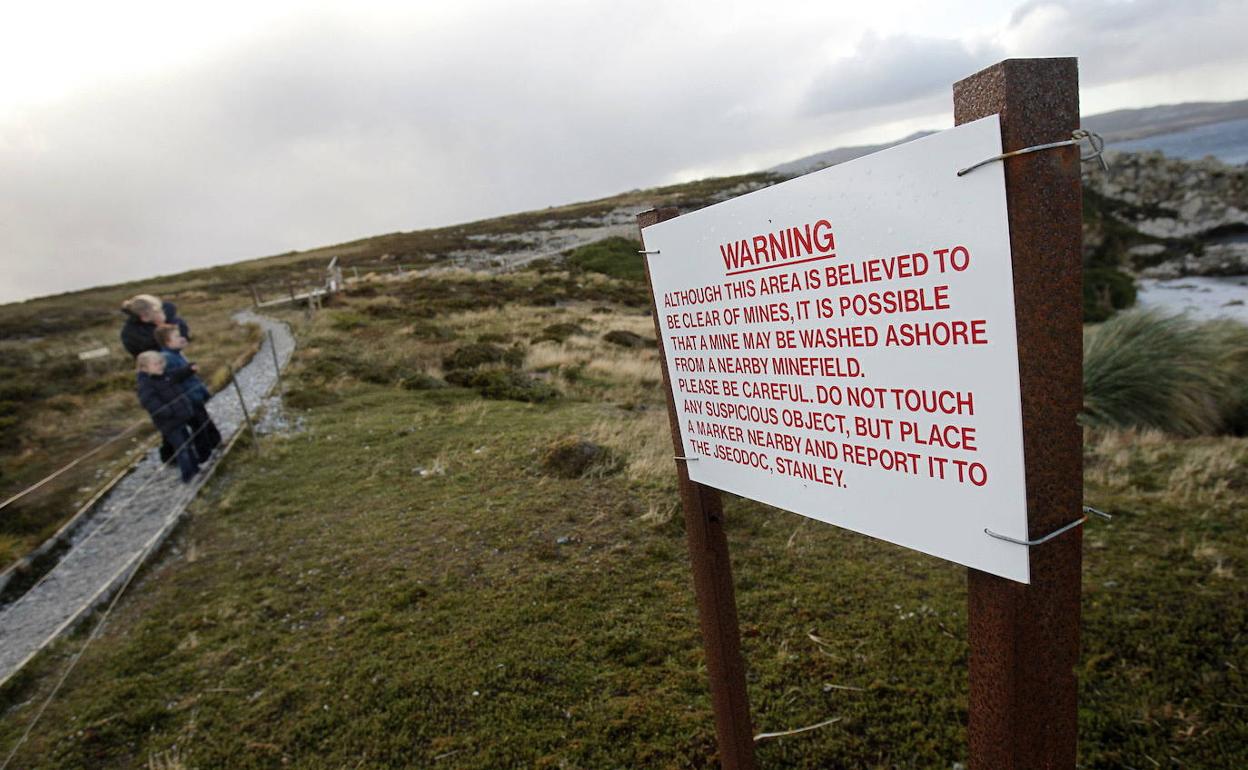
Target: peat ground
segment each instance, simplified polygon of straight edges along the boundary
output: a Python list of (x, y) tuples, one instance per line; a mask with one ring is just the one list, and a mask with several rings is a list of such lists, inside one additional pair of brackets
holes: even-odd
[[(715, 767), (713, 731), (654, 348), (609, 344), (608, 331), (653, 336), (635, 281), (588, 272), (529, 270), (502, 277), (457, 270), (363, 287), (301, 329), (286, 404), (302, 416), (304, 430), (263, 439), (260, 454), (234, 452), (157, 561), (140, 577), (18, 754), (14, 767), (453, 767)], [(1247, 542), (1248, 442), (1235, 438), (1177, 439), (1154, 433), (1106, 431), (1086, 434), (1087, 501), (1115, 514), (1113, 522), (1089, 522), (1085, 545), (1080, 731), (1082, 768), (1248, 766)], [(748, 501), (728, 497), (727, 512), (755, 729), (776, 731), (839, 718), (818, 731), (759, 743), (763, 767), (945, 768), (966, 760), (966, 600), (963, 568)], [(84, 631), (52, 648), (0, 692), (0, 751), (6, 755), (81, 642)], [(609, 446), (611, 460), (565, 479), (543, 464), (548, 447), (571, 436)]]

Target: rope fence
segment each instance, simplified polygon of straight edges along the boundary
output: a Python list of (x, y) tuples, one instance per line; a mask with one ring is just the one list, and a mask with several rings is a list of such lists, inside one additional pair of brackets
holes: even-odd
[[(79, 611), (71, 614), (50, 636), (49, 641), (58, 637), (90, 611), (116, 585), (116, 590), (96, 624), (75, 653), (32, 719), (0, 765), (0, 770), (7, 770), (91, 644), (100, 637), (112, 613), (150, 555), (161, 546), (177, 522), (184, 506), (213, 475), (220, 462), (244, 433), (241, 423), (226, 444), (213, 452), (214, 459), (206, 468), (204, 474), (177, 496), (172, 512), (166, 516), (159, 529), (138, 548)], [(126, 510), (174, 462), (181, 451), (192, 451), (195, 437), (213, 423), (207, 422), (182, 441), (168, 459), (164, 461), (107, 517), (99, 521), (91, 532), (73, 547), (81, 547), (99, 533), (106, 531), (109, 524), (122, 511)], [(131, 433), (144, 423), (137, 423), (40, 481), (0, 504), (1, 509), (48, 483), (116, 441)], [(243, 392), (231, 366), (229, 382), (235, 390), (254, 443), (258, 441)], [(267, 336), (272, 348), (276, 391), (281, 397), (280, 360), (276, 351), (276, 343), (270, 330)], [(55, 570), (48, 570), (24, 594), (35, 590), (51, 577)], [(45, 641), (13, 670), (12, 674), (19, 670), (46, 645)], [(91, 503), (97, 502), (103, 494), (96, 494)], [(161, 409), (174, 405), (176, 400)]]

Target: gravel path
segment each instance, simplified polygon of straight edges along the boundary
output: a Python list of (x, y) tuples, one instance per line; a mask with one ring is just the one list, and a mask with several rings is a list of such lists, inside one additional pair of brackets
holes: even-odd
[[(71, 628), (92, 609), (107, 599), (169, 534), (221, 458), (231, 438), (245, 425), (236, 390), (229, 384), (208, 403), (208, 409), (224, 440), (221, 448), (190, 484), (181, 484), (176, 464), (162, 465), (155, 448), (99, 502), (90, 520), (80, 527), (71, 540), (70, 549), (53, 569), (16, 601), (0, 609), (0, 684), (7, 680), (46, 645)], [(270, 338), (266, 335), (260, 350), (235, 376), (253, 416), (276, 381)], [(286, 324), (246, 311), (233, 316), (238, 323), (255, 323), (272, 336), (280, 363), (284, 367), (293, 353), (295, 341)]]

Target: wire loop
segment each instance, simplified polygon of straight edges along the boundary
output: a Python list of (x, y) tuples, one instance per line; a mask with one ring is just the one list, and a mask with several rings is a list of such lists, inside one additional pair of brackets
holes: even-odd
[(1084, 513), (1081, 518), (1065, 525), (1044, 536), (1034, 539), (1018, 539), (997, 533), (985, 528), (984, 532), (994, 538), (1029, 547), (1045, 543), (1072, 529), (1084, 524), (1088, 519), (1088, 514), (1091, 513), (1106, 519), (1113, 519), (1111, 515), (1090, 506), (1084, 505), (1082, 509)]
[(1003, 153), (983, 160), (957, 171), (957, 176), (961, 177), (974, 170), (990, 163), (1038, 151), (1059, 148), (1069, 146), (1080, 146), (1082, 141), (1086, 140), (1092, 151), (1087, 155), (1080, 155), (1080, 161), (1085, 162), (1096, 160), (1102, 169), (1107, 171), (1109, 167), (1103, 156), (1104, 146), (1104, 140), (1099, 134), (1085, 129), (1077, 129), (1072, 132), (1071, 139), (1037, 145)]

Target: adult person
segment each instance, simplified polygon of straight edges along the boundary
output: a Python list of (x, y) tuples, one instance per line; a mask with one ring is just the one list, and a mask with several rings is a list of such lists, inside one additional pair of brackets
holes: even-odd
[(160, 351), (161, 347), (155, 336), (155, 329), (161, 325), (177, 325), (182, 336), (189, 341), (191, 337), (187, 323), (177, 316), (176, 306), (169, 302), (163, 302), (157, 297), (146, 294), (139, 294), (123, 302), (121, 308), (126, 318), (120, 333), (122, 344), (133, 357), (145, 351)]
[[(126, 318), (120, 333), (122, 344), (131, 355), (136, 357), (147, 351), (161, 352), (161, 345), (155, 335), (156, 327), (163, 325), (176, 325), (183, 338), (190, 339), (189, 327), (185, 321), (177, 316), (176, 307), (171, 303), (162, 301), (153, 295), (138, 294), (122, 303), (121, 309)], [(160, 448), (159, 455), (162, 462), (167, 462), (175, 456), (176, 447), (165, 438)]]

